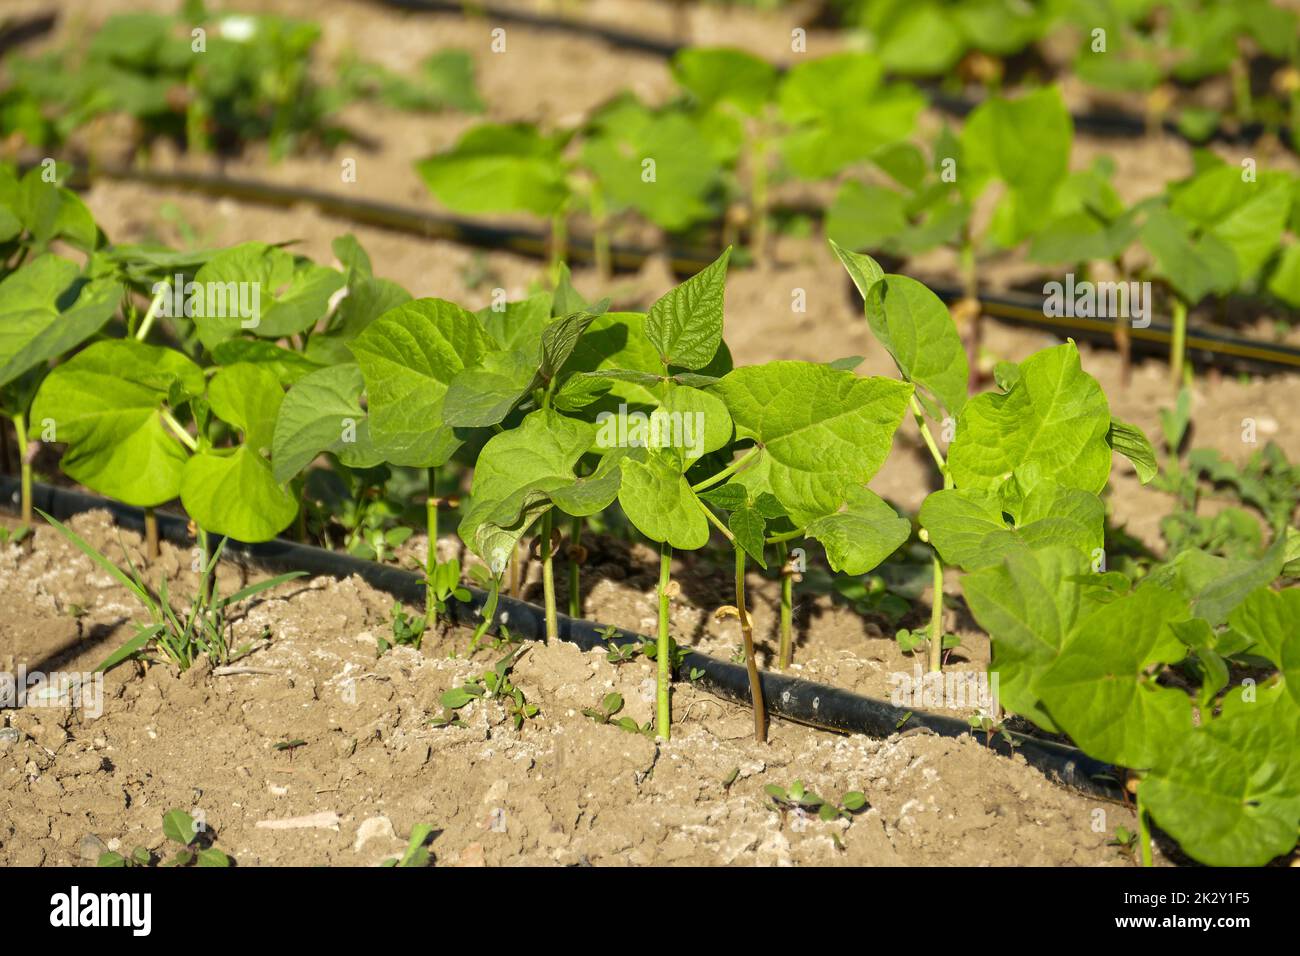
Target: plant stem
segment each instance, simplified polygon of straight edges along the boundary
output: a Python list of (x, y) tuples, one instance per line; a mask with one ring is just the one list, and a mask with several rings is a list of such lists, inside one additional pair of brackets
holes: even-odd
[(766, 741), (767, 720), (761, 682), (755, 658), (755, 652), (751, 622), (747, 612), (745, 592), (746, 553), (737, 543), (734, 547), (735, 561), (735, 581), (736, 603), (741, 628), (752, 699), (756, 742), (762, 743)]
[(919, 430), (926, 445), (941, 474), (947, 475), (946, 458), (939, 449), (926, 421), (921, 407), (914, 394), (910, 398), (910, 406)]
[(1175, 388), (1181, 387), (1185, 361), (1186, 341), (1187, 305), (1180, 297), (1175, 296), (1173, 302), (1173, 335), (1171, 345), (1170, 364), (1171, 382)]
[(980, 376), (979, 371), (979, 352), (981, 341), (981, 310), (978, 303), (978, 290), (977, 267), (974, 243), (968, 227), (964, 234), (960, 254), (960, 262), (964, 299), (975, 304), (969, 320), (966, 343), (969, 374), (969, 388), (972, 393), (978, 389)]
[(551, 219), (549, 269), (552, 287), (559, 282), (559, 266), (565, 259), (567, 255), (567, 202), (553, 215)]
[(553, 559), (551, 538), (553, 509), (548, 509), (541, 518), (541, 550), (546, 632), (548, 643), (558, 639), (558, 627), (553, 569)]
[(792, 614), (793, 574), (787, 566), (788, 550), (784, 542), (777, 542), (776, 547), (777, 559), (780, 565), (781, 583), (780, 629), (778, 667), (784, 671), (790, 666), (792, 655)]
[(660, 545), (660, 572), (658, 590), (658, 626), (656, 655), (657, 673), (656, 734), (665, 740), (670, 740), (671, 712), (670, 680), (671, 676), (671, 658), (669, 627), (669, 600), (668, 589), (671, 578), (672, 546), (663, 541)]
[(437, 545), (438, 531), (438, 501), (436, 487), (437, 467), (430, 467), (427, 472), (427, 481), (426, 520), (428, 539), (426, 555), (426, 626), (432, 626), (437, 620), (433, 581), (434, 573), (438, 563)]
[(32, 489), (32, 464), (28, 446), (27, 424), (25, 414), (20, 412), (12, 417), (15, 430), (20, 466), (21, 480), (21, 519), (24, 525), (30, 525), (33, 520)]
[(569, 616), (575, 618), (581, 618), (581, 613), (580, 571), (579, 552), (583, 523), (581, 516), (571, 516), (571, 523), (569, 565)]
[(143, 342), (147, 336), (155, 320), (164, 298), (168, 293), (168, 288), (158, 292), (154, 297), (135, 335), (137, 341)]
[(937, 552), (932, 555), (934, 593), (932, 604), (928, 661), (928, 669), (932, 672), (942, 671), (942, 640), (943, 590), (944, 576), (942, 563)]
[(196, 526), (196, 535), (200, 551), (200, 575), (198, 605), (200, 609), (205, 608), (208, 602), (209, 584), (209, 566), (210, 554), (208, 533), (202, 528)]
[(754, 139), (752, 148), (753, 164), (751, 187), (751, 214), (752, 218), (751, 249), (756, 263), (761, 266), (765, 263), (768, 240), (767, 218), (768, 212), (767, 142), (761, 131)]
[(160, 555), (159, 532), (157, 516), (153, 507), (146, 507), (144, 511), (145, 545), (147, 558), (151, 561), (156, 560)]
[(760, 446), (755, 445), (726, 467), (713, 475), (691, 486), (692, 491), (699, 492), (712, 487), (748, 465), (761, 450)]
[(198, 448), (197, 442), (175, 418), (170, 411), (164, 408), (160, 412), (163, 422), (170, 428), (173, 433), (187, 448), (191, 452), (197, 452)]
[(1137, 818), (1139, 846), (1142, 866), (1148, 868), (1153, 866), (1151, 839), (1147, 814), (1142, 802), (1140, 784), (1135, 798)]
[(608, 280), (612, 274), (609, 223), (604, 195), (599, 183), (593, 182), (590, 193), (590, 208), (594, 226), (593, 242), (594, 256), (594, 264), (599, 277), (603, 280)]
[(520, 595), (521, 583), (521, 572), (519, 550), (517, 543), (512, 550), (512, 554), (509, 561), (510, 579), (509, 592), (511, 597), (518, 599)]

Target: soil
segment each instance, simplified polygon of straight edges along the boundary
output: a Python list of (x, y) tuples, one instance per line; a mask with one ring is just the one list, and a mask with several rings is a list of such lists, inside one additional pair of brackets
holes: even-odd
[[(431, 848), (439, 865), (594, 864), (1108, 865), (1126, 861), (1107, 841), (1116, 826), (1133, 827), (1131, 812), (1054, 786), (1019, 758), (1001, 758), (973, 741), (905, 733), (885, 740), (839, 736), (776, 721), (767, 744), (754, 743), (750, 713), (683, 684), (675, 691), (673, 740), (662, 744), (582, 716), (612, 690), (623, 694), (626, 715), (644, 724), (653, 711), (653, 668), (643, 660), (615, 667), (600, 652), (584, 653), (570, 644), (529, 645), (513, 671), (515, 682), (542, 713), (517, 732), (497, 701), (476, 702), (462, 712), (467, 727), (433, 728), (440, 694), (489, 668), (502, 651), (482, 650), (467, 659), (468, 633), (450, 629), (428, 639), (421, 651), (401, 646), (376, 659), (375, 638), (387, 628), (391, 599), (354, 578), (291, 581), (257, 598), (233, 625), (235, 642), (258, 641), (259, 649), (238, 663), (252, 672), (218, 676), (205, 661), (181, 674), (168, 665), (124, 665), (107, 673), (101, 716), (55, 704), (5, 712), (9, 731), (0, 740), (0, 865), (85, 865), (104, 848), (165, 850), (160, 817), (175, 807), (202, 816), (219, 846), (241, 865), (373, 865), (399, 853), (413, 825), (428, 822), (438, 831)], [(5, 670), (86, 671), (128, 636), (137, 613), (126, 591), (47, 526), (30, 543), (0, 550), (0, 664)], [(763, 787), (799, 780), (830, 799), (861, 789), (870, 808), (836, 823), (771, 809)], [(139, 537), (115, 529), (103, 511), (74, 517), (74, 530), (106, 553), (142, 560)], [(893, 644), (879, 638), (819, 652), (828, 670), (879, 667), (869, 656)], [(166, 544), (149, 577), (167, 577), (178, 595), (195, 587), (189, 553)], [(608, 596), (608, 609), (629, 620), (651, 600), (642, 583), (628, 577)], [(676, 605), (673, 631), (686, 640), (698, 624), (690, 607)], [(222, 565), (222, 594), (242, 584), (240, 569)], [(306, 741), (291, 751), (274, 749), (277, 742)]]
[[(749, 714), (685, 684), (676, 689), (674, 740), (665, 744), (594, 722), (580, 713), (616, 689), (638, 723), (651, 716), (653, 673), (644, 660), (616, 667), (570, 646), (532, 645), (514, 670), (517, 682), (542, 715), (517, 732), (496, 702), (471, 705), (465, 729), (430, 727), (441, 693), (490, 666), (499, 651), (464, 657), (469, 635), (453, 630), (375, 658), (376, 635), (387, 632), (393, 600), (358, 579), (294, 581), (262, 596), (234, 626), (239, 638), (272, 637), (241, 664), (265, 673), (216, 676), (204, 664), (182, 675), (165, 666), (121, 666), (107, 675), (102, 717), (55, 707), (0, 712), (17, 734), (0, 735), (0, 863), (77, 864), (103, 846), (161, 845), (161, 814), (173, 808), (201, 810), (221, 846), (242, 864), (371, 864), (398, 853), (411, 826), (427, 821), (439, 831), (431, 846), (439, 864), (501, 863), (1122, 864), (1129, 861), (1107, 842), (1117, 826), (1134, 829), (1132, 813), (1056, 787), (1019, 759), (1000, 758), (971, 741), (904, 733), (885, 740), (837, 736), (777, 721), (766, 746), (753, 743)], [(567, 34), (510, 26), (508, 56), (488, 52), (487, 23), (454, 16), (416, 16), (341, 0), (246, 0), (237, 8), (307, 15), (323, 24), (326, 61), (352, 48), (402, 70), (445, 45), (472, 49), (489, 118), (561, 125), (625, 87), (652, 101), (669, 96), (672, 78), (664, 61)], [(327, 263), (333, 236), (355, 231), (382, 277), (477, 309), (497, 286), (518, 298), (541, 276), (538, 261), (351, 225), (307, 208), (280, 210), (100, 180), (84, 197), (97, 220), (116, 242), (156, 240), (191, 247), (295, 238), (301, 252)], [(727, 339), (738, 363), (862, 355), (860, 374), (897, 374), (863, 320), (860, 301), (821, 238), (782, 235), (766, 267), (732, 271), (727, 288)], [(127, 593), (46, 527), (31, 542), (0, 547), (0, 669), (87, 670), (128, 637), (138, 613)], [(155, 145), (147, 159), (151, 167), (210, 170), (436, 209), (411, 162), (449, 144), (477, 118), (452, 113), (427, 117), (356, 106), (343, 117), (366, 141), (271, 164), (260, 147), (217, 161)], [(913, 671), (883, 619), (866, 617), (805, 588), (797, 592), (795, 673), (878, 697), (888, 697), (890, 674)], [(1300, 376), (1204, 376), (1196, 379), (1192, 443), (1243, 461), (1259, 447), (1242, 441), (1243, 421), (1300, 458)], [(653, 556), (645, 547), (602, 536), (584, 570), (584, 615), (647, 633), (655, 620)], [(728, 569), (703, 554), (677, 560), (673, 575), (685, 588), (673, 606), (673, 633), (680, 642), (725, 659), (741, 641), (735, 620), (715, 620), (713, 610), (730, 602)], [(1193, 168), (1191, 148), (1171, 136), (1106, 141), (1078, 134), (1072, 162), (1083, 167), (1102, 152), (1116, 158), (1116, 187), (1132, 201)], [(1083, 366), (1103, 384), (1115, 415), (1158, 435), (1158, 412), (1174, 400), (1163, 362), (1139, 361), (1126, 388), (1115, 352), (1083, 345)], [(692, 40), (785, 49), (799, 9), (768, 14), (705, 5), (693, 13)], [(1119, 458), (1107, 498), (1113, 522), (1158, 551), (1170, 498), (1139, 484), (1128, 463)], [(913, 513), (934, 484), (933, 468), (910, 420), (873, 489)], [(834, 825), (770, 809), (762, 788), (799, 779), (827, 798), (860, 788), (871, 809)], [(114, 11), (175, 7), (164, 0), (102, 0), (89, 9), (70, 0), (16, 0), (15, 14), (60, 8), (65, 14), (46, 46), (58, 46)], [(641, 271), (606, 283), (587, 270), (574, 275), (579, 290), (641, 307), (675, 283), (665, 259), (652, 258)], [(668, 5), (648, 0), (594, 0), (582, 12), (604, 22), (673, 31)], [(776, 642), (777, 585), (755, 572), (749, 582), (761, 665), (772, 667)], [(1055, 340), (1046, 334), (985, 323), (986, 360), (1020, 359)], [(988, 639), (958, 610), (945, 623), (963, 639), (950, 666), (981, 671), (988, 663)], [(149, 573), (186, 595), (196, 586), (188, 552), (167, 546)], [(82, 535), (120, 559), (119, 535), (102, 513), (73, 520)], [(1009, 262), (991, 262), (980, 276), (989, 289), (1009, 289), (1041, 274)], [(956, 259), (940, 253), (898, 268), (924, 278), (955, 282)], [(358, 182), (340, 183), (339, 163), (358, 157)], [(243, 583), (239, 569), (222, 566), (224, 594)], [(813, 30), (810, 53), (830, 50), (832, 35)], [(139, 539), (123, 531), (120, 540), (139, 563)], [(929, 616), (925, 593), (905, 627)], [(806, 312), (790, 309), (797, 289), (807, 294)], [(283, 752), (273, 745), (297, 738), (307, 745)]]

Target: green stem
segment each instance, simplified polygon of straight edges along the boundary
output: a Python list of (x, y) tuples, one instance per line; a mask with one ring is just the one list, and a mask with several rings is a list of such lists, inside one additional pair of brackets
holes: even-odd
[(933, 672), (942, 671), (942, 627), (944, 574), (942, 563), (936, 551), (932, 556), (934, 593), (931, 613), (928, 669)]
[(594, 228), (593, 242), (595, 267), (600, 278), (606, 281), (612, 274), (612, 264), (610, 248), (610, 233), (606, 205), (603, 191), (598, 183), (592, 183), (590, 195), (590, 205)]
[(691, 490), (697, 493), (712, 487), (748, 465), (761, 450), (761, 446), (755, 445), (725, 468), (711, 476), (691, 486)]
[(550, 238), (550, 257), (549, 268), (552, 286), (558, 283), (560, 266), (567, 256), (567, 202), (552, 216)]
[(778, 544), (790, 541), (805, 536), (806, 532), (806, 528), (800, 528), (789, 531), (778, 533), (764, 539), (766, 544)]
[(767, 142), (761, 133), (755, 137), (753, 145), (753, 160), (754, 164), (751, 186), (751, 214), (753, 218), (751, 240), (752, 251), (756, 262), (762, 265), (766, 260), (766, 253), (768, 242), (767, 233), (768, 195), (767, 156)]
[(162, 409), (160, 413), (163, 421), (180, 441), (193, 453), (198, 451), (198, 443), (175, 418), (168, 409)]
[(147, 506), (144, 510), (145, 544), (146, 556), (150, 561), (158, 559), (160, 553), (159, 530), (155, 509)]
[(198, 604), (201, 610), (206, 608), (208, 602), (210, 569), (209, 568), (210, 558), (209, 537), (207, 532), (202, 528), (196, 525), (196, 534), (200, 552), (200, 562), (201, 566), (199, 587)]
[(33, 520), (32, 487), (32, 465), (28, 447), (27, 421), (24, 413), (20, 412), (12, 417), (15, 429), (21, 476), (21, 519), (24, 525), (30, 525)]
[(697, 499), (697, 503), (706, 517), (727, 539), (731, 544), (736, 545), (736, 540), (734, 535), (729, 529), (712, 511), (707, 505)]
[(929, 428), (921, 407), (914, 394), (910, 398), (910, 407), (923, 439), (941, 474), (947, 474), (946, 459), (940, 450)]
[(669, 599), (668, 590), (671, 578), (672, 546), (663, 541), (660, 545), (660, 572), (658, 590), (658, 627), (656, 657), (657, 668), (656, 731), (658, 736), (665, 740), (670, 740), (671, 714), (671, 693), (670, 686), (671, 672), (669, 622)]
[(1180, 297), (1175, 296), (1173, 302), (1173, 335), (1171, 345), (1170, 363), (1171, 381), (1176, 389), (1182, 384), (1185, 361), (1186, 343), (1187, 305)]
[(466, 656), (473, 654), (483, 637), (491, 626), (495, 617), (498, 605), (501, 582), (501, 575), (495, 575), (487, 599), (482, 610), (482, 618), (475, 630)]
[(1153, 866), (1153, 861), (1151, 840), (1148, 817), (1142, 802), (1140, 784), (1136, 796), (1136, 805), (1139, 846), (1142, 866), (1148, 868)]
[(426, 555), (426, 626), (432, 626), (436, 621), (437, 616), (433, 583), (434, 573), (438, 563), (437, 545), (438, 533), (438, 501), (436, 487), (437, 467), (429, 467), (427, 474), (426, 522), (428, 539)]
[(165, 296), (169, 294), (170, 288), (166, 287), (155, 295), (135, 335), (137, 341), (144, 341), (153, 325)]
[(545, 617), (547, 641), (552, 643), (558, 639), (558, 627), (553, 568), (553, 558), (551, 541), (553, 509), (548, 509), (541, 518), (541, 550)]
[(583, 523), (581, 516), (571, 516), (569, 575), (569, 617), (581, 618), (580, 565), (578, 557)]
[(779, 643), (778, 666), (783, 671), (789, 668), (792, 656), (792, 618), (793, 574), (787, 566), (788, 550), (784, 542), (778, 542), (776, 546), (777, 560), (780, 568), (781, 580), (780, 631)]
[(752, 700), (756, 742), (762, 743), (766, 741), (767, 718), (760, 677), (756, 663), (751, 621), (747, 612), (745, 590), (746, 553), (737, 543), (734, 547), (735, 561), (735, 581), (736, 603), (741, 628)]

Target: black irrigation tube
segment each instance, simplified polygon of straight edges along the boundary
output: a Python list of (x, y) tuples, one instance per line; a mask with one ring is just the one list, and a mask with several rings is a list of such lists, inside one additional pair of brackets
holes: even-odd
[[(429, 239), (444, 239), (482, 249), (510, 252), (533, 258), (544, 258), (549, 254), (548, 235), (544, 231), (509, 225), (498, 225), (375, 200), (345, 197), (331, 191), (275, 184), (257, 180), (183, 172), (166, 172), (115, 166), (98, 167), (88, 176), (74, 175), (68, 184), (75, 189), (83, 189), (96, 179), (115, 180), (282, 208), (304, 205), (316, 208), (320, 213), (364, 225)], [(716, 253), (705, 249), (682, 246), (668, 249), (669, 265), (680, 274), (693, 274), (714, 260)], [(611, 267), (622, 272), (639, 268), (651, 254), (644, 249), (615, 243), (610, 250)], [(591, 265), (595, 260), (595, 247), (590, 237), (571, 237), (567, 244), (567, 261)]]
[[(1099, 342), (1114, 342), (1116, 322), (1112, 318), (1050, 317), (1044, 314), (1042, 300), (1029, 295), (1000, 294), (980, 294), (981, 313), (1012, 324), (1031, 327)], [(1216, 332), (1188, 328), (1186, 343), (1189, 357), (1204, 364), (1223, 366), (1234, 364), (1300, 371), (1300, 348), (1277, 344), (1265, 344)], [(1147, 328), (1129, 327), (1128, 333), (1135, 350), (1151, 354), (1168, 355), (1172, 340), (1172, 329), (1168, 322), (1153, 320)], [(965, 296), (959, 288), (940, 285), (929, 285), (944, 302), (953, 303)]]
[[(328, 191), (282, 186), (265, 182), (185, 172), (160, 172), (122, 167), (99, 168), (91, 178), (118, 180), (285, 208), (309, 204), (325, 214), (360, 224), (427, 238), (439, 238), (476, 247), (537, 258), (547, 256), (546, 234), (510, 226), (497, 226), (389, 203), (344, 197)], [(1202, 364), (1300, 370), (1300, 349), (1291, 346), (1262, 344), (1247, 339), (1189, 328), (1187, 338), (1188, 353)], [(1094, 341), (1113, 342), (1114, 322), (1108, 319), (1047, 317), (1032, 296), (981, 296), (983, 313), (997, 319)], [(716, 250), (674, 246), (666, 255), (673, 270), (682, 276), (696, 273), (715, 259)], [(1153, 321), (1149, 328), (1129, 330), (1136, 348), (1150, 352), (1167, 354), (1173, 336), (1169, 323)], [(650, 250), (618, 244), (611, 251), (612, 265), (619, 270), (636, 270), (653, 254)], [(588, 264), (594, 260), (594, 247), (590, 237), (570, 236), (568, 260)], [(951, 303), (963, 295), (956, 287), (930, 286), (942, 298)], [(74, 177), (71, 186), (84, 189), (88, 179)]]
[[(503, 23), (515, 23), (541, 30), (566, 33), (600, 40), (621, 48), (669, 59), (685, 48), (686, 44), (648, 37), (627, 30), (590, 23), (569, 16), (551, 16), (490, 4), (474, 2), (457, 3), (452, 0), (370, 0), (382, 6), (418, 13), (474, 14)], [(1146, 118), (1130, 113), (1112, 110), (1103, 112), (1070, 113), (1075, 129), (1101, 137), (1118, 138), (1138, 138), (1150, 132), (1150, 125)], [(929, 95), (931, 105), (940, 111), (959, 118), (968, 115), (980, 104), (980, 100), (941, 91), (934, 80), (921, 79), (914, 82)], [(1263, 124), (1251, 123), (1234, 130), (1217, 128), (1211, 139), (1235, 145), (1253, 144), (1269, 131)], [(1161, 121), (1161, 130), (1195, 145), (1200, 145), (1189, 139), (1172, 119)], [(1296, 148), (1290, 130), (1284, 127), (1279, 132), (1279, 139), (1289, 148)]]
[[(901, 729), (925, 728), (945, 738), (971, 737), (1003, 756), (1018, 754), (1055, 783), (1104, 799), (1123, 800), (1122, 772), (1072, 747), (1011, 731), (1011, 744), (999, 734), (985, 735), (958, 718), (916, 710), (908, 710), (835, 687), (765, 671), (760, 676), (769, 714), (824, 730), (885, 738)], [(340, 578), (356, 574), (370, 585), (410, 604), (423, 604), (424, 584), (415, 573), (315, 547), (279, 539), (250, 546), (227, 539), (224, 555), (241, 563), (276, 572), (300, 570)], [(36, 482), (33, 489), (33, 506), (61, 520), (95, 508), (110, 511), (119, 526), (140, 532), (143, 528), (143, 511), (91, 494)], [(697, 652), (687, 652), (682, 668), (702, 673), (695, 684), (721, 698), (748, 706), (751, 698), (746, 668)], [(512, 632), (539, 641), (546, 634), (543, 608), (502, 595), (497, 608), (498, 620), (508, 619)], [(559, 614), (558, 636), (586, 650), (607, 645), (600, 624)], [(451, 618), (464, 627), (478, 624), (487, 593), (470, 587), (471, 601), (450, 603)], [(185, 518), (158, 512), (159, 536), (186, 547), (193, 543)], [(11, 501), (18, 492), (18, 479), (0, 475), (0, 501)], [(648, 640), (633, 632), (616, 628), (610, 640), (618, 644)]]
[(55, 14), (51, 13), (19, 19), (0, 21), (0, 55), (8, 53), (10, 49), (21, 45), (31, 40), (46, 34), (51, 30), (57, 18)]

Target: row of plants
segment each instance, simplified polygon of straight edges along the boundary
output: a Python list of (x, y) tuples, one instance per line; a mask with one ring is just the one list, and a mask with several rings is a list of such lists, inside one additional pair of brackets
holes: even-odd
[(62, 148), (77, 130), (88, 130), (79, 146), (91, 153), (120, 148), (121, 127), (97, 124), (108, 116), (128, 116), (136, 123), (135, 142), (141, 149), (157, 139), (170, 139), (198, 153), (238, 151), (253, 142), (266, 142), (272, 158), (357, 137), (335, 119), (343, 107), (356, 100), (379, 101), (404, 110), (480, 112), (484, 107), (475, 89), (473, 63), (467, 51), (447, 49), (426, 58), (412, 77), (350, 54), (332, 67), (334, 82), (323, 82), (313, 56), (322, 32), (315, 23), (268, 14), (211, 13), (200, 0), (188, 0), (178, 14), (126, 13), (113, 15), (93, 34), (63, 50), (28, 58), (12, 56), (5, 60), (6, 81), (0, 91), (0, 138), (18, 137), (28, 146), (45, 150)]
[[(1300, 807), (1296, 696), (1288, 681), (1299, 648), (1294, 589), (1274, 590), (1274, 581), (1300, 572), (1292, 471), (1274, 456), (1239, 470), (1200, 455), (1193, 478), (1233, 485), (1272, 521), (1251, 550), (1232, 550), (1192, 521), (1166, 561), (1126, 553), (1123, 536), (1107, 528), (1104, 492), (1117, 451), (1149, 482), (1163, 471), (1143, 432), (1117, 419), (1070, 341), (997, 368), (994, 388), (973, 395), (964, 346), (946, 306), (925, 286), (850, 250), (834, 248), (863, 297), (868, 325), (896, 362), (898, 377), (858, 377), (859, 357), (735, 366), (723, 337), (728, 253), (639, 313), (583, 301), (565, 279), (524, 299), (474, 313), (441, 298), (418, 299), (381, 277), (352, 236), (334, 242), (335, 268), (258, 241), (199, 253), (110, 244), (77, 198), (36, 171), (0, 177), (0, 203), (13, 221), (0, 288), (0, 400), (18, 435), (25, 517), (31, 518), (31, 462), (41, 443), (62, 444), (61, 471), (93, 491), (148, 510), (180, 501), (202, 548), (200, 592), (185, 612), (54, 523), (139, 597), (148, 619), (103, 666), (144, 655), (186, 666), (200, 653), (225, 663), (250, 649), (231, 646), (227, 608), (283, 576), (220, 599), (211, 575), (224, 537), (260, 542), (307, 521), (306, 478), (324, 459), (345, 483), (384, 487), (372, 469), (414, 469), (425, 476), (427, 608), (418, 626), (403, 615), (393, 640), (417, 645), (451, 600), (464, 600), (460, 566), (438, 560), (439, 512), (457, 497), (458, 533), (490, 595), (474, 644), (496, 625), (495, 601), (527, 538), (536, 540), (548, 640), (558, 637), (557, 561), (569, 557), (569, 611), (580, 612), (581, 537), (593, 522), (622, 521), (658, 549), (658, 633), (645, 651), (658, 673), (654, 733), (670, 738), (672, 687), (682, 658), (670, 631), (674, 556), (722, 546), (734, 569), (734, 604), (754, 701), (755, 737), (767, 729), (746, 586), (753, 565), (782, 573), (779, 664), (789, 661), (794, 577), (788, 551), (818, 547), (832, 573), (859, 580), (901, 549), (925, 553), (931, 580), (931, 620), (914, 644), (935, 671), (944, 666), (944, 580), (959, 571), (964, 602), (991, 639), (1004, 707), (1048, 731), (1066, 733), (1091, 755), (1131, 769), (1142, 821), (1152, 818), (1193, 856), (1210, 863), (1262, 863), (1295, 845)], [(910, 416), (934, 464), (934, 490), (913, 521), (868, 489)], [(515, 650), (472, 687), (514, 702), (518, 728), (539, 713), (508, 681)], [(1171, 415), (1163, 480), (1178, 488), (1181, 472), (1177, 407)], [(55, 241), (85, 253), (80, 265), (49, 250)], [(261, 290), (260, 308), (245, 309), (248, 288)]]
[[(1125, 287), (1131, 281), (1155, 281), (1161, 291), (1160, 312), (1172, 315), (1171, 375), (1177, 384), (1184, 378), (1187, 313), (1199, 305), (1236, 296), (1254, 297), (1285, 313), (1300, 307), (1300, 179), (1288, 172), (1259, 169), (1253, 159), (1234, 166), (1207, 152), (1196, 152), (1194, 174), (1139, 202), (1126, 205), (1111, 182), (1115, 166), (1105, 158), (1082, 170), (1069, 169), (1074, 125), (1057, 88), (1050, 87), (1012, 99), (992, 97), (973, 112), (957, 135), (946, 128), (923, 148), (911, 135), (924, 100), (903, 86), (883, 85), (879, 59), (849, 52), (800, 63), (783, 76), (751, 55), (728, 49), (689, 49), (674, 62), (683, 96), (662, 108), (651, 108), (623, 95), (572, 129), (550, 133), (523, 124), (474, 126), (453, 148), (420, 162), (419, 169), (439, 201), (461, 214), (526, 211), (550, 219), (553, 260), (562, 258), (571, 215), (581, 211), (593, 224), (598, 268), (608, 272), (610, 232), (618, 217), (636, 214), (673, 233), (723, 220), (725, 238), (736, 238), (743, 224), (749, 254), (761, 257), (767, 244), (772, 180), (793, 176), (841, 182), (824, 220), (827, 237), (851, 250), (908, 258), (945, 246), (958, 254), (967, 301), (960, 309), (972, 362), (978, 357), (978, 291), (986, 262), (1021, 250), (1050, 277), (1066, 271), (1082, 281), (1107, 277)], [(1126, 356), (1137, 300), (1124, 313), (1093, 298), (1075, 302), (1072, 285), (1062, 313), (1089, 317), (1114, 314), (1117, 339)], [(992, 216), (975, 216), (986, 195), (994, 201)], [(1145, 302), (1147, 322), (1157, 303)]]
[[(1019, 249), (1046, 267), (1064, 267), (1083, 280), (1106, 271), (1117, 281), (1155, 278), (1163, 291), (1161, 309), (1173, 315), (1172, 378), (1184, 378), (1187, 312), (1208, 299), (1258, 295), (1289, 310), (1300, 307), (1299, 180), (1288, 173), (1231, 167), (1208, 153), (1197, 154), (1195, 174), (1158, 195), (1126, 206), (1110, 183), (1114, 167), (1102, 159), (1086, 170), (1069, 171), (1072, 123), (1058, 92), (1051, 87), (1011, 100), (993, 96), (974, 112), (958, 136), (946, 130), (924, 148), (911, 140), (925, 98), (914, 87), (884, 81), (888, 56), (849, 52), (803, 62), (784, 74), (749, 54), (728, 49), (689, 49), (673, 62), (681, 95), (656, 109), (623, 94), (567, 130), (549, 131), (522, 124), (485, 124), (472, 128), (453, 148), (422, 161), (419, 170), (442, 203), (461, 213), (526, 211), (551, 222), (553, 263), (563, 258), (571, 217), (580, 213), (594, 225), (597, 265), (607, 273), (611, 231), (621, 218), (639, 216), (670, 232), (690, 232), (722, 221), (724, 244), (746, 238), (743, 254), (763, 257), (772, 221), (771, 186), (782, 179), (841, 180), (825, 219), (828, 238), (857, 251), (908, 257), (942, 246), (957, 252), (968, 301), (959, 308), (971, 361), (979, 360), (977, 291), (983, 261)], [(181, 135), (199, 148), (271, 138), (273, 152), (284, 150), (343, 102), (357, 95), (380, 96), (403, 107), (480, 109), (467, 53), (447, 50), (431, 59), (421, 80), (409, 80), (356, 60), (344, 66), (338, 88), (320, 89), (301, 62), (319, 35), (314, 26), (271, 18), (211, 17), (197, 4), (176, 17), (137, 13), (111, 18), (88, 43), (88, 69), (67, 71), (55, 60), (14, 61), (10, 69), (26, 79), (9, 89), (0, 116), (18, 117), (37, 145), (58, 139), (37, 129), (54, 108), (69, 131), (96, 113), (125, 110), (143, 120), (152, 135)], [(212, 49), (197, 57), (184, 24), (213, 23)], [(972, 215), (982, 195), (1000, 191), (996, 212), (988, 223)], [(1126, 317), (1116, 316), (1116, 339), (1127, 359), (1129, 337)], [(263, 68), (270, 61), (298, 71), (290, 79)], [(281, 48), (286, 39), (302, 46), (302, 57)], [(1029, 137), (1033, 149), (1009, 148)]]

